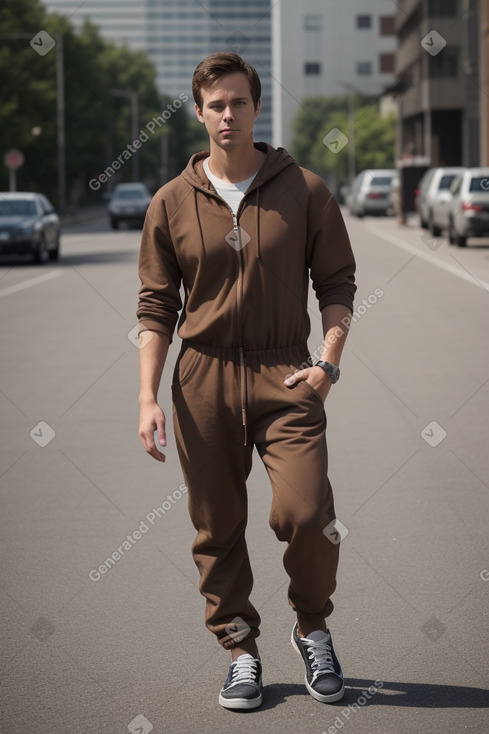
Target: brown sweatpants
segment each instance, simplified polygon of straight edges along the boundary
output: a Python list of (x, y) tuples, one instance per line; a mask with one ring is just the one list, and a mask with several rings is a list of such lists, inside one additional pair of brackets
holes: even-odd
[(205, 623), (224, 648), (232, 648), (245, 639), (259, 636), (260, 615), (249, 601), (253, 580), (245, 538), (247, 519), (247, 496), (246, 481), (252, 467), (252, 452), (255, 445), (267, 471), (272, 489), (270, 524), (278, 539), (288, 544), (284, 554), (284, 567), (290, 579), (288, 601), (300, 619), (321, 623), (333, 611), (331, 596), (335, 588), (339, 548), (322, 530), (335, 519), (332, 490), (327, 476), (326, 419), (322, 397), (304, 380), (291, 389), (283, 384), (284, 377), (304, 365), (309, 355), (307, 344), (242, 353), (238, 350), (184, 341), (174, 370), (172, 386), (174, 427), (179, 457), (188, 491), (190, 517), (198, 533), (191, 549), (200, 574), (200, 591), (206, 599)]

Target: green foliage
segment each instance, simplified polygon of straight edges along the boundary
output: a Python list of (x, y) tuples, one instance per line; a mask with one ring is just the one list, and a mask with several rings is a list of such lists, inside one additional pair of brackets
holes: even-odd
[[(299, 114), (294, 122), (293, 153), (299, 163), (323, 176), (333, 173), (338, 181), (346, 181), (348, 176), (348, 144), (338, 153), (332, 152), (323, 142), (323, 138), (334, 128), (338, 128), (345, 136), (350, 137), (348, 109), (352, 101), (346, 96), (333, 98), (316, 97), (306, 99)], [(394, 115), (381, 116), (376, 103), (357, 95), (353, 100), (355, 140), (355, 167), (357, 172), (367, 168), (394, 168), (396, 123)]]
[(291, 149), (292, 154), (300, 164), (312, 170), (316, 169), (315, 156), (311, 153), (317, 140), (321, 142), (323, 137), (332, 127), (329, 123), (331, 116), (338, 112), (348, 109), (348, 96), (334, 97), (325, 97), (317, 96), (307, 98), (303, 101), (299, 112), (293, 123), (293, 141)]
[(195, 116), (189, 120), (188, 127), (182, 143), (186, 146), (186, 154), (188, 160), (192, 154), (205, 150), (209, 150), (209, 137), (204, 125), (197, 120), (196, 116)]
[[(131, 107), (129, 98), (110, 94), (111, 89), (138, 92), (139, 112), (139, 129), (147, 131), (148, 137), (140, 149), (140, 178), (149, 182), (155, 188), (162, 183), (162, 135), (168, 135), (168, 176), (176, 175), (185, 166), (192, 138), (201, 136), (182, 105), (151, 135), (145, 128), (146, 123), (161, 114), (173, 100), (159, 94), (156, 85), (154, 68), (144, 53), (109, 43), (102, 38), (94, 25), (87, 21), (77, 33), (68, 20), (56, 14), (48, 14), (39, 0), (4, 0), (0, 8), (1, 34), (36, 34), (43, 29), (56, 39), (62, 33), (64, 53), (67, 193), (69, 202), (98, 200), (105, 189), (93, 192), (88, 185), (90, 180), (102, 172), (132, 142), (131, 127)], [(11, 148), (19, 148), (25, 155), (25, 165), (17, 171), (17, 186), (19, 190), (41, 190), (57, 203), (57, 138), (56, 47), (42, 57), (30, 46), (29, 38), (3, 38), (0, 46), (0, 76), (2, 80), (2, 103), (0, 107), (1, 155)], [(129, 160), (119, 169), (119, 180), (131, 180), (133, 160)], [(1, 162), (0, 189), (8, 188), (8, 171)], [(42, 133), (36, 137), (31, 131), (38, 126)]]

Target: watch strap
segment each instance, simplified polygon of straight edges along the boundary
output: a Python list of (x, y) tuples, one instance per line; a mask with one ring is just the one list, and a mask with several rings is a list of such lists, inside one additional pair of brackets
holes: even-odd
[(338, 380), (340, 376), (340, 368), (337, 366), (325, 361), (320, 360), (313, 366), (319, 366), (327, 373), (331, 380), (332, 384), (335, 384)]

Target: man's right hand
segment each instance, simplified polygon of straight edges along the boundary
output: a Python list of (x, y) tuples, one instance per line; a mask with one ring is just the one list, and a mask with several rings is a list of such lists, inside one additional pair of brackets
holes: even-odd
[(163, 412), (156, 402), (151, 403), (141, 403), (140, 410), (139, 435), (145, 451), (155, 459), (162, 462), (166, 462), (166, 456), (157, 448), (154, 438), (154, 433), (157, 429), (158, 436), (158, 440), (161, 446), (166, 446), (165, 416)]
[(150, 337), (148, 337), (148, 330), (141, 333), (139, 355), (141, 376), (139, 398), (140, 413), (139, 434), (145, 451), (158, 461), (165, 462), (166, 456), (160, 452), (155, 444), (154, 435), (156, 429), (158, 433), (158, 441), (161, 446), (166, 446), (165, 417), (157, 402), (158, 388), (161, 380), (162, 372), (166, 359), (170, 341), (168, 336), (158, 331), (149, 331)]

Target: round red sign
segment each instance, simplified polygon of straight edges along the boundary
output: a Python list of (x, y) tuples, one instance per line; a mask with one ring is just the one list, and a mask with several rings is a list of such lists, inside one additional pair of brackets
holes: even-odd
[(21, 167), (24, 163), (24, 156), (22, 152), (16, 149), (11, 149), (5, 154), (4, 159), (4, 163), (7, 168), (11, 170), (16, 170)]

